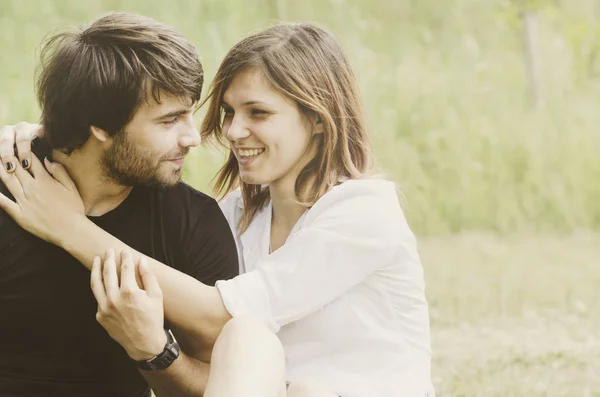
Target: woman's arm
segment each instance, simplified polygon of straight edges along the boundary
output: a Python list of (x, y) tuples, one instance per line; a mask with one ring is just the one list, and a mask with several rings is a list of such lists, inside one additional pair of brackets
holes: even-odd
[[(36, 156), (31, 156), (31, 167), (29, 172), (17, 164), (15, 172), (10, 174), (0, 167), (0, 178), (14, 197), (15, 202), (0, 194), (0, 208), (6, 211), (20, 226), (39, 237), (64, 249), (90, 269), (95, 256), (103, 256), (107, 248), (113, 248), (117, 253), (126, 249), (131, 251), (137, 261), (140, 254), (87, 219), (84, 213), (84, 207), (76, 187), (66, 171), (60, 164), (46, 162), (47, 171)], [(163, 292), (166, 317), (173, 325), (175, 329), (197, 339), (204, 348), (197, 346), (196, 353), (201, 355), (200, 358), (208, 361), (213, 344), (224, 325), (230, 318), (217, 289), (203, 284), (193, 278), (150, 258), (149, 265), (156, 274)], [(53, 197), (52, 203), (45, 198)]]
[[(131, 252), (125, 251), (120, 256), (122, 264), (118, 275), (114, 252), (109, 249), (103, 262), (96, 256), (91, 271), (91, 289), (98, 303), (97, 320), (114, 340), (123, 346), (130, 358), (136, 361), (149, 360), (162, 353), (167, 343), (167, 336), (163, 329), (164, 315), (162, 290), (147, 263), (147, 259), (143, 257), (137, 262), (133, 262)], [(210, 365), (191, 358), (183, 349), (177, 358), (166, 367), (160, 370), (142, 372), (153, 390), (159, 396), (199, 396), (203, 394), (207, 385)]]
[(314, 313), (338, 298), (376, 273), (384, 277), (394, 277), (398, 289), (406, 285), (415, 290), (419, 300), (422, 296), (422, 274), (414, 237), (404, 218), (392, 185), (372, 192), (348, 182), (322, 198), (312, 207), (298, 231), (290, 235), (283, 246), (256, 264), (254, 269), (229, 280), (218, 281), (217, 285), (227, 310), (232, 316), (251, 315), (259, 319), (274, 332), (278, 332), (281, 327)]
[[(206, 347), (202, 351), (196, 346), (196, 353), (201, 355), (198, 359), (209, 361), (212, 348), (224, 325), (231, 317), (224, 306), (219, 291), (214, 287), (208, 286), (189, 276), (148, 257), (148, 264), (156, 276), (163, 292), (165, 315), (174, 328), (198, 340), (199, 345)], [(107, 247), (113, 248), (117, 254), (117, 266), (120, 267), (119, 253), (126, 250), (132, 253), (134, 261), (138, 261), (142, 255), (86, 218), (82, 218), (78, 224), (65, 230), (63, 238), (58, 245), (68, 252), (90, 270), (95, 256), (104, 256)]]

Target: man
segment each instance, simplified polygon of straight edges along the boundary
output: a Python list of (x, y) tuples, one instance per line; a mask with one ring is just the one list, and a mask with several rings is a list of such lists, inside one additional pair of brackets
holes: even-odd
[[(203, 71), (194, 47), (173, 29), (147, 18), (131, 14), (117, 13), (102, 17), (81, 32), (60, 34), (49, 39), (42, 52), (42, 67), (37, 87), (47, 150), (43, 142), (37, 143), (33, 151), (63, 165), (75, 182), (83, 200), (86, 214), (95, 223), (133, 248), (209, 285), (214, 285), (217, 280), (231, 278), (238, 274), (237, 252), (230, 229), (215, 200), (180, 182), (184, 159), (190, 148), (200, 144), (192, 116), (193, 106), (199, 100), (203, 82)], [(90, 289), (90, 273), (65, 251), (25, 232), (5, 212), (0, 213), (0, 396), (147, 396), (155, 382), (163, 391), (190, 392), (181, 375), (170, 379), (132, 360), (96, 321), (97, 304)], [(187, 332), (173, 327), (174, 336), (181, 346), (178, 367), (192, 375), (198, 348)], [(11, 146), (0, 144), (0, 157), (6, 170), (12, 172), (18, 160), (26, 170), (33, 162), (27, 155), (14, 156)], [(0, 138), (15, 132), (9, 127), (0, 133)], [(8, 191), (0, 183), (0, 192), (8, 196)], [(18, 152), (22, 152), (23, 143), (17, 142)]]

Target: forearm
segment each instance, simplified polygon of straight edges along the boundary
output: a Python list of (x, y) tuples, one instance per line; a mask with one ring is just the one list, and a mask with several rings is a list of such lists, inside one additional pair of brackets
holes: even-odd
[(203, 396), (209, 376), (210, 364), (193, 359), (181, 351), (179, 356), (167, 369), (159, 371), (140, 371), (147, 381), (157, 397), (193, 397)]
[[(148, 263), (154, 272), (163, 291), (165, 316), (172, 325), (204, 347), (204, 354), (200, 358), (208, 360), (213, 346), (224, 325), (231, 317), (225, 308), (218, 290), (214, 287), (208, 286), (189, 276), (148, 257)], [(126, 249), (131, 251), (135, 262), (141, 254), (94, 224), (89, 220), (78, 225), (76, 234), (66, 236), (60, 246), (90, 269), (95, 256), (103, 257), (107, 248), (113, 248), (117, 254), (121, 251)], [(120, 255), (116, 255), (116, 259), (120, 262)]]

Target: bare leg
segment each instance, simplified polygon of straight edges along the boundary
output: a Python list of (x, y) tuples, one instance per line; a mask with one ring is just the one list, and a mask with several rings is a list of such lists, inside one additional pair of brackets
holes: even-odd
[(212, 353), (210, 373), (204, 397), (285, 397), (285, 359), (282, 345), (276, 335), (255, 319), (248, 317), (239, 317), (231, 320), (226, 324), (216, 342)]

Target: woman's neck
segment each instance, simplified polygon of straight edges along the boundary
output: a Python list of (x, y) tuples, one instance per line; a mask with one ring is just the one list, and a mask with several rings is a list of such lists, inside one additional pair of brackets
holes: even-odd
[(272, 207), (272, 225), (276, 225), (278, 228), (291, 231), (291, 230), (306, 210), (306, 206), (299, 203), (299, 199), (296, 195), (295, 186), (289, 184), (286, 186), (282, 184), (271, 184), (269, 188)]

